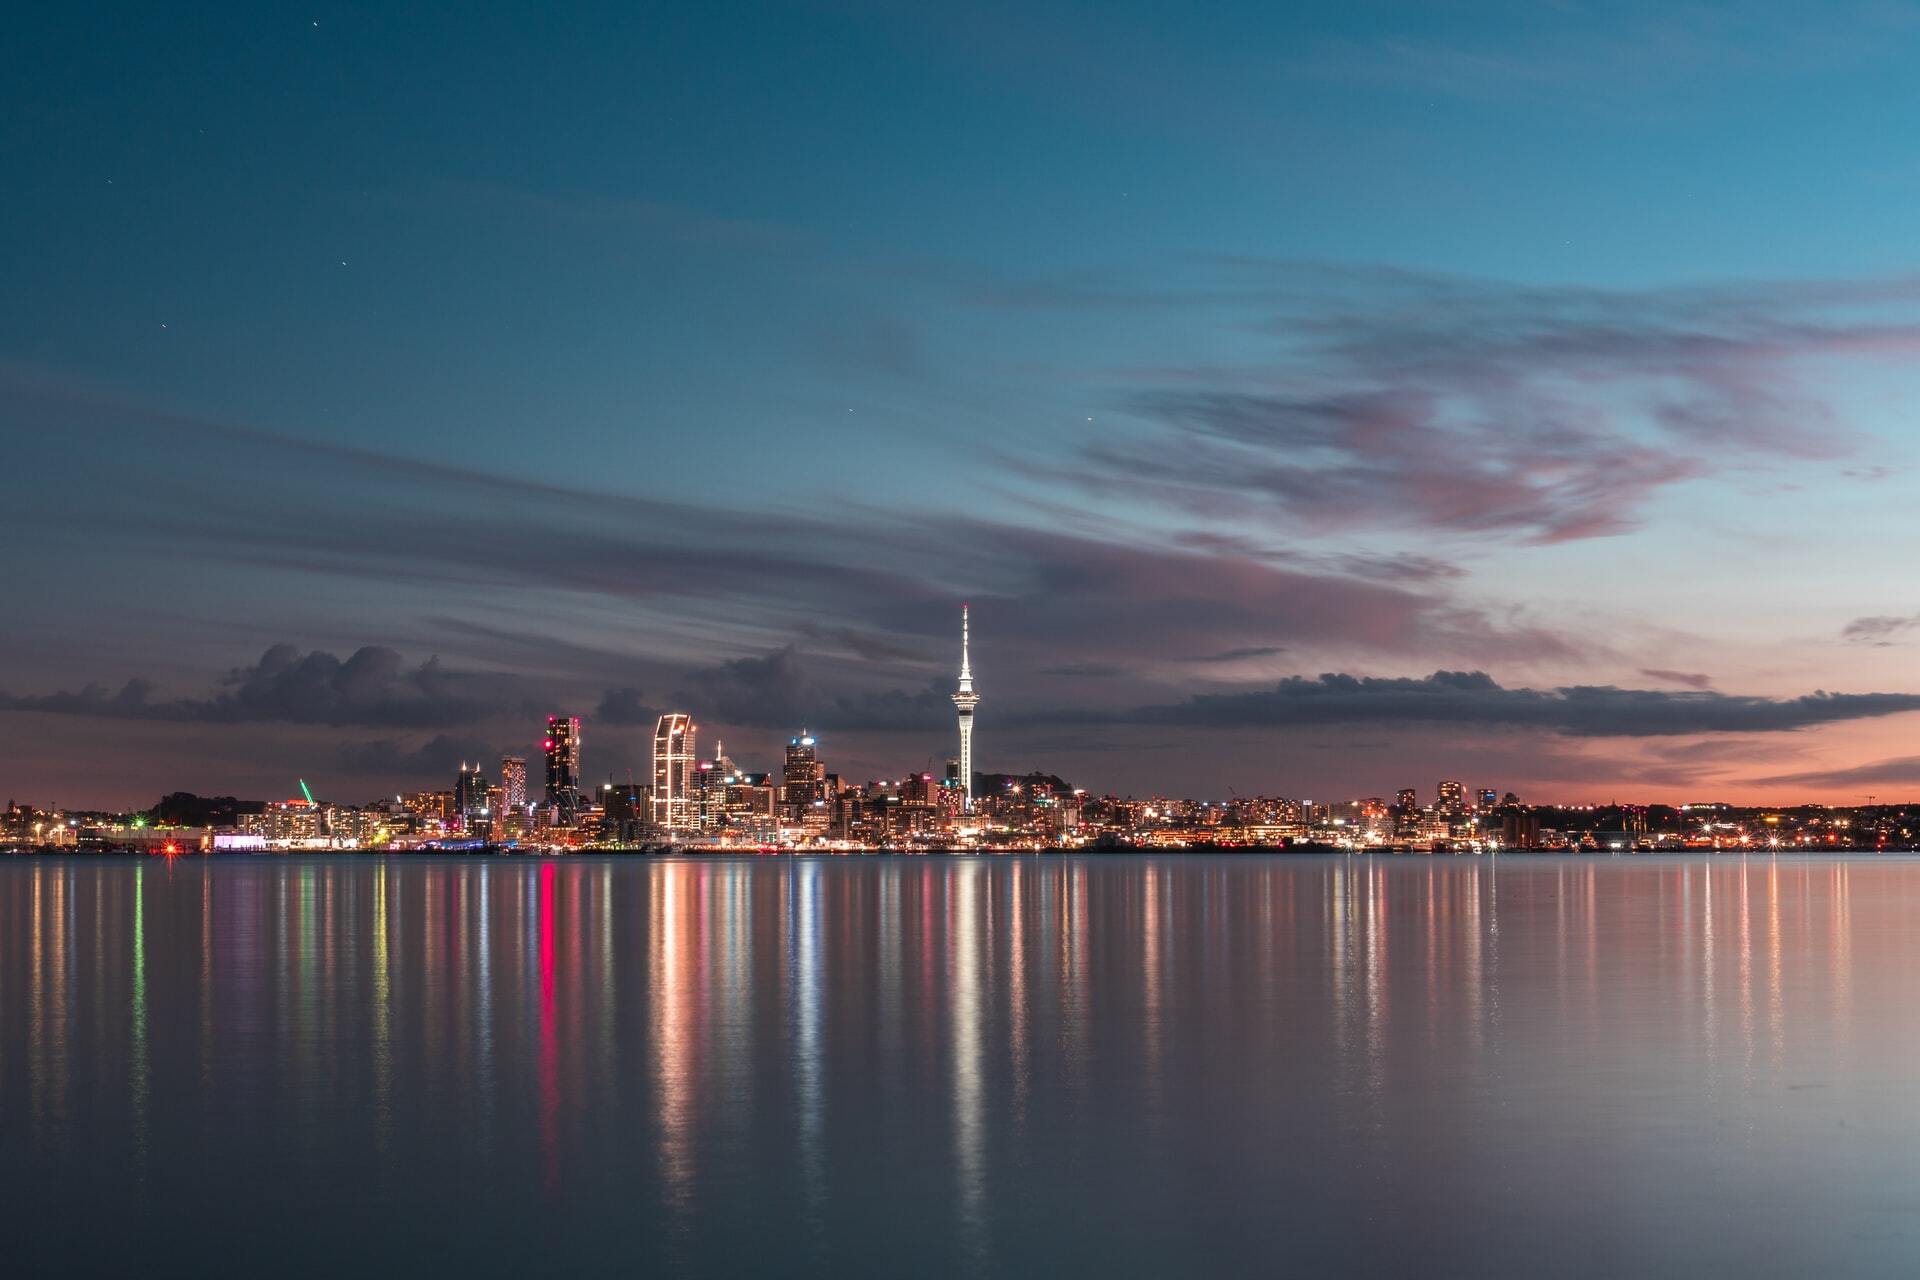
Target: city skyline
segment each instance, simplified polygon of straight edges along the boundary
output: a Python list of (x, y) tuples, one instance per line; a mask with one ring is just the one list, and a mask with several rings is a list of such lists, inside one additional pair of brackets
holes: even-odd
[[(1920, 603), (1905, 586), (1920, 289), (1904, 229), (1904, 110), (1920, 29), (1898, 4), (1579, 11), (1496, 4), (1451, 18), (1388, 6), (1222, 6), (1209, 18), (1059, 5), (848, 17), (830, 8), (709, 7), (667, 27), (613, 6), (533, 32), (496, 13), (454, 27), (370, 14), (153, 13), (115, 24), (50, 9), (23, 20), (8, 75), (17, 198), (0, 210), (13, 308), (0, 321), (0, 417), (16, 482), (0, 512), (15, 608), (0, 643), (0, 787), (78, 805), (134, 805), (173, 788), (272, 794), (292, 775), (348, 795), (448, 777), (461, 761), (533, 754), (526, 718), (572, 707), (605, 757), (645, 769), (657, 715), (678, 708), (724, 739), (828, 733), (853, 776), (925, 769), (954, 723), (950, 606), (966, 600), (993, 630), (986, 771), (1048, 770), (1117, 792), (1371, 794), (1418, 776), (1490, 777), (1537, 797), (1844, 801), (1920, 788)], [(529, 76), (501, 85), (498, 48), (526, 58)]]
[[(1623, 734), (1671, 735), (1675, 730), (1663, 718), (1688, 711), (1686, 698), (1644, 700), (1636, 690), (1578, 688), (1547, 691), (1501, 689), (1482, 673), (1441, 672), (1426, 679), (1355, 679), (1347, 676), (1291, 677), (1253, 697), (1275, 704), (1296, 702), (1312, 723), (1328, 701), (1356, 703), (1359, 723), (1376, 722), (1366, 703), (1377, 700), (1411, 709), (1388, 708), (1377, 722), (1392, 724), (1398, 719), (1478, 722), (1468, 702), (1488, 694), (1509, 705), (1486, 721), (1501, 728), (1547, 724), (1569, 734), (1606, 733), (1605, 720), (1618, 718)], [(252, 697), (338, 699), (360, 672), (385, 671), (372, 682), (383, 695), (409, 683), (458, 686), (463, 674), (433, 670), (433, 661), (405, 673), (393, 654), (363, 650), (343, 664), (323, 653), (300, 655), (278, 645), (251, 671), (235, 671), (224, 682), (240, 688), (199, 703), (140, 703), (132, 718), (169, 722), (248, 725), (245, 704)], [(695, 765), (707, 765), (692, 748), (696, 715), (689, 712), (655, 712), (638, 704), (636, 690), (608, 689), (596, 707), (609, 726), (604, 773), (607, 781), (641, 772), (649, 778), (648, 822), (666, 831), (686, 828), (694, 811)], [(1511, 775), (1543, 805), (1579, 807), (1622, 803), (1668, 805), (1735, 802), (1755, 806), (1898, 804), (1920, 796), (1920, 783), (1906, 784), (1901, 768), (1856, 771), (1857, 776), (1763, 779), (1757, 789), (1683, 786), (1676, 790), (1636, 788), (1568, 779), (1561, 789), (1533, 789), (1523, 768)], [(974, 693), (970, 652), (969, 604), (963, 603), (959, 690), (943, 698), (932, 689), (908, 705), (921, 715), (899, 715), (881, 740), (901, 748), (879, 767), (855, 752), (856, 774), (870, 781), (934, 772), (945, 752), (947, 770), (968, 783), (981, 772), (1015, 775), (1060, 770), (1044, 757), (980, 769), (972, 761)], [(1734, 697), (1699, 689), (1692, 706), (1729, 726), (1728, 732), (1782, 732), (1825, 723), (1849, 724), (1902, 713), (1920, 701), (1903, 695), (1817, 693), (1792, 701)], [(458, 747), (459, 771), (465, 776), (469, 760), (494, 759), (502, 767), (501, 791), (526, 795), (525, 760), (512, 740), (497, 748), (438, 734), (412, 754), (395, 753), (391, 739), (376, 740), (369, 751), (342, 754), (368, 763), (343, 774), (309, 770), (304, 773), (350, 789), (356, 777), (378, 794), (445, 774), (441, 765)], [(1386, 780), (1362, 778), (1357, 785), (1316, 788), (1279, 773), (1237, 783), (1248, 774), (1224, 769), (1191, 785), (1105, 786), (1088, 789), (1110, 796), (1168, 796), (1210, 803), (1233, 794), (1324, 796), (1340, 804), (1407, 790), (1397, 785), (1408, 774), (1445, 768), (1437, 758)], [(548, 715), (545, 737), (531, 741), (546, 763), (542, 803), (564, 815), (576, 814), (593, 784), (594, 771), (583, 771), (582, 733), (591, 716)], [(117, 718), (135, 692), (135, 681), (114, 697), (97, 687), (40, 701), (61, 704), (55, 714)], [(1126, 724), (1126, 720), (1051, 708), (1040, 712), (1013, 710), (1013, 726), (1030, 728), (1046, 715), (1074, 724)], [(149, 797), (143, 793), (62, 804), (80, 811), (133, 812)], [(931, 711), (944, 701), (959, 711), (957, 737), (942, 745)], [(378, 719), (429, 701), (426, 689), (401, 693), (398, 706), (370, 706), (365, 714)], [(189, 787), (161, 781), (160, 789), (237, 795), (249, 789), (215, 780)], [(109, 785), (79, 774), (64, 777), (66, 796)], [(209, 777), (190, 761), (175, 761), (158, 778)], [(778, 727), (762, 714), (750, 713), (729, 721), (749, 732)], [(654, 732), (634, 738), (635, 717), (653, 718)], [(1213, 729), (1224, 738), (1243, 724), (1235, 716)], [(254, 788), (260, 796), (278, 794), (283, 777)], [(833, 723), (835, 707), (823, 703), (815, 720)], [(1179, 708), (1159, 708), (1165, 723), (1177, 725)], [(17, 787), (14, 791), (36, 803), (49, 798)], [(923, 741), (914, 720), (925, 724), (935, 740)], [(816, 741), (804, 727), (793, 743)], [(902, 759), (917, 758), (925, 746), (924, 760), (901, 767)], [(864, 741), (856, 731), (846, 741)]]
[(1909, 211), (1920, 188), (1920, 0), (978, 0), (958, 5), (792, 0), (137, 5), (108, 2), (11, 10), (0, 50), (0, 581), (0, 1199), (14, 1210), (9, 1274), (889, 1276), (1904, 1275), (1920, 859), (1920, 505), (1920, 262)]

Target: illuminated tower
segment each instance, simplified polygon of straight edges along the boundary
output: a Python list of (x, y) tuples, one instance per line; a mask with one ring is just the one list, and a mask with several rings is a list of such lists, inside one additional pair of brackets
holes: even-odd
[(501, 779), (504, 792), (504, 801), (508, 809), (517, 813), (523, 811), (527, 803), (527, 767), (525, 758), (509, 756), (501, 759)]
[(580, 743), (580, 718), (549, 716), (547, 724), (547, 735), (543, 741), (546, 769), (545, 803), (559, 825), (570, 826), (577, 820), (579, 808)]
[(696, 750), (695, 733), (697, 727), (686, 713), (668, 713), (658, 719), (653, 750), (652, 822), (657, 829), (676, 833), (694, 830), (699, 823), (693, 783)]
[(958, 712), (960, 743), (960, 780), (965, 790), (965, 809), (970, 812), (973, 805), (973, 773), (971, 743), (974, 710), (980, 699), (974, 691), (970, 667), (969, 638), (969, 607), (963, 603), (962, 616), (962, 658), (957, 692), (951, 696)]

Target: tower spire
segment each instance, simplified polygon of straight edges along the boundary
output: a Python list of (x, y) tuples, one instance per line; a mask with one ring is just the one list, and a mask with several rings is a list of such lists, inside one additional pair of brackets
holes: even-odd
[(959, 679), (962, 691), (971, 689), (969, 604), (963, 603), (962, 610), (962, 658)]

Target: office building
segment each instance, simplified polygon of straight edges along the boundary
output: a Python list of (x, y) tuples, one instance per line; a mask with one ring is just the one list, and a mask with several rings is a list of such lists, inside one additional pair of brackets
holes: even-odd
[(580, 718), (549, 716), (543, 745), (546, 769), (545, 805), (553, 822), (561, 826), (572, 826), (578, 818), (580, 803)]
[(698, 807), (694, 789), (696, 726), (686, 713), (668, 713), (659, 717), (653, 747), (651, 816), (653, 825), (662, 833), (677, 834), (692, 832), (698, 828)]
[(824, 765), (818, 760), (816, 739), (803, 729), (800, 734), (789, 741), (784, 761), (781, 801), (787, 817), (792, 821), (801, 821), (808, 811), (827, 798)]
[(527, 766), (524, 758), (508, 756), (501, 759), (501, 785), (504, 795), (504, 803), (507, 808), (517, 812), (524, 811), (527, 803)]
[(463, 762), (454, 788), (453, 807), (458, 816), (468, 820), (481, 817), (488, 807), (489, 784), (478, 763), (470, 767)]

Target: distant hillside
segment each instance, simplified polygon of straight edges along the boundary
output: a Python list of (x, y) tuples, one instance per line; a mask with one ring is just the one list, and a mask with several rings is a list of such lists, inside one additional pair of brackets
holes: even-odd
[(1024, 791), (1030, 791), (1037, 786), (1049, 786), (1057, 794), (1071, 794), (1073, 785), (1055, 775), (1039, 772), (1020, 775), (1001, 773), (984, 773), (976, 771), (974, 775), (974, 795), (982, 796), (1006, 792), (1010, 786), (1017, 785)]
[(264, 812), (265, 804), (260, 801), (243, 801), (231, 796), (203, 797), (188, 792), (175, 792), (164, 797), (146, 812), (153, 825), (201, 827), (234, 825), (239, 816)]

